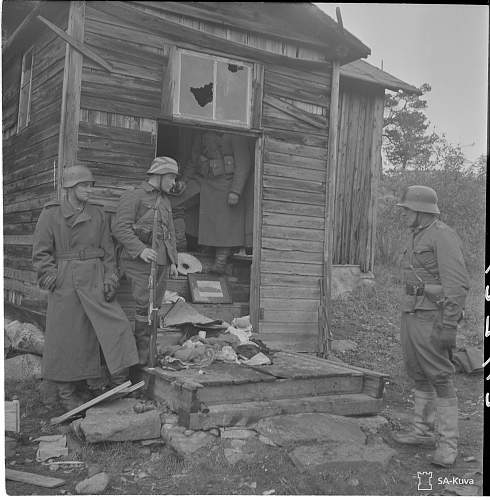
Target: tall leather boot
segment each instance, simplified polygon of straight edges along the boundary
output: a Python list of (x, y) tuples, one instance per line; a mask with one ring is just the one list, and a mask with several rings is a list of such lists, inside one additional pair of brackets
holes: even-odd
[(444, 467), (448, 467), (454, 464), (457, 456), (457, 442), (459, 437), (458, 420), (458, 404), (456, 396), (451, 398), (437, 398), (437, 405), (438, 425), (439, 441), (437, 447), (433, 456), (430, 463)]
[(129, 380), (129, 367), (128, 369), (124, 369), (110, 375), (111, 382), (111, 386), (114, 387), (120, 385)]
[(435, 436), (434, 432), (436, 412), (435, 405), (435, 393), (416, 390), (414, 392), (414, 413), (409, 430), (395, 433), (392, 436), (395, 442), (402, 444), (416, 445), (430, 447), (435, 446)]
[(75, 383), (71, 382), (57, 382), (58, 392), (59, 397), (62, 405), (67, 411), (71, 411), (84, 403), (84, 402), (76, 393), (76, 387)]
[(221, 275), (225, 274), (226, 270), (226, 266), (228, 257), (231, 253), (231, 247), (217, 247), (215, 253), (215, 261), (210, 270), (211, 273)]
[(146, 365), (148, 361), (149, 357), (149, 338), (148, 323), (137, 320), (135, 322), (134, 334), (138, 353), (139, 361), (139, 365)]

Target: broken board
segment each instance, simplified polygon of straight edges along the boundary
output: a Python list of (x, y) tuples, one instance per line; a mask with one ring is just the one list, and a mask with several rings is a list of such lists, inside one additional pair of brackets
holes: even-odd
[(47, 476), (40, 475), (17, 470), (5, 468), (5, 476), (7, 480), (11, 480), (48, 488), (54, 488), (65, 484), (65, 480), (58, 478)]
[[(150, 369), (156, 380), (151, 396), (158, 400), (165, 400), (179, 416), (179, 424), (193, 429), (216, 427), (212, 422), (225, 426), (244, 418), (256, 418), (259, 414), (266, 415), (285, 413), (297, 413), (306, 409), (346, 415), (373, 414), (380, 410), (385, 375), (331, 362), (317, 357), (288, 352), (279, 351), (272, 354), (273, 365), (251, 366), (216, 361), (206, 368), (189, 368), (178, 372), (158, 368)], [(144, 372), (151, 373), (147, 367)]]
[(5, 401), (5, 431), (9, 431), (17, 433), (21, 432), (20, 431), (20, 404), (18, 400), (14, 400), (12, 401)]

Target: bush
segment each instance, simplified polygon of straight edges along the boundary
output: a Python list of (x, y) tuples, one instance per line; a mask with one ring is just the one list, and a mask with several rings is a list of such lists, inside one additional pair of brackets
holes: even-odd
[(407, 233), (401, 222), (401, 211), (395, 205), (401, 197), (405, 188), (410, 185), (426, 185), (432, 187), (438, 194), (438, 205), (441, 212), (440, 218), (457, 232), (463, 243), (463, 251), (467, 266), (470, 273), (482, 273), (484, 268), (485, 220), (485, 191), (486, 183), (485, 174), (472, 171), (460, 171), (427, 170), (422, 171), (387, 172), (382, 176), (378, 201), (377, 226), (377, 243), (376, 254), (377, 262), (386, 265), (394, 265), (398, 263), (407, 238)]

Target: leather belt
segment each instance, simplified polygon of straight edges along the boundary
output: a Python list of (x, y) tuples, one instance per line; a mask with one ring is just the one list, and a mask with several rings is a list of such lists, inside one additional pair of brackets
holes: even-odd
[(82, 249), (79, 251), (66, 252), (56, 253), (56, 260), (87, 260), (96, 258), (100, 258), (104, 257), (105, 253), (102, 248), (96, 248), (92, 249), (88, 248), (89, 249)]

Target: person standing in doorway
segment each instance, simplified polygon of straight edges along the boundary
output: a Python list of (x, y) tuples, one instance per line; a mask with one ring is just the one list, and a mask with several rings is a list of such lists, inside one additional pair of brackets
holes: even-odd
[[(157, 263), (157, 275), (156, 284), (158, 305), (160, 303), (166, 288), (166, 282), (169, 276), (178, 277), (177, 267), (178, 263), (175, 232), (170, 202), (167, 196), (174, 186), (179, 167), (175, 160), (169, 157), (155, 157), (147, 173), (149, 179), (133, 190), (129, 190), (121, 196), (112, 225), (113, 235), (122, 247), (120, 258), (120, 270), (129, 280), (136, 308), (134, 333), (138, 350), (139, 364), (144, 365), (148, 362), (150, 337), (148, 318), (148, 310), (150, 298), (149, 279), (152, 261)], [(156, 235), (153, 233), (155, 209), (157, 213)], [(156, 239), (156, 251), (152, 247), (153, 237)]]
[(45, 380), (55, 382), (61, 402), (67, 410), (74, 409), (83, 402), (77, 391), (76, 381), (87, 380), (88, 386), (98, 388), (102, 375), (102, 353), (114, 384), (118, 385), (128, 380), (128, 368), (138, 362), (137, 351), (130, 324), (118, 303), (114, 299), (118, 281), (115, 271), (114, 247), (103, 209), (89, 201), (94, 179), (90, 170), (84, 165), (75, 165), (64, 169), (63, 177), (64, 199), (48, 203), (44, 206), (36, 226), (33, 239), (33, 266), (37, 273), (39, 286), (48, 292), (45, 344), (42, 363), (42, 375)]
[[(445, 467), (451, 466), (457, 458), (458, 424), (458, 404), (454, 384), (454, 367), (452, 363), (452, 350), (455, 346), (458, 323), (462, 319), (469, 282), (462, 251), (462, 244), (456, 232), (438, 219), (439, 212), (437, 196), (434, 190), (425, 186), (409, 186), (397, 206), (403, 207), (403, 218), (410, 233), (410, 242), (403, 255), (402, 266), (404, 289), (401, 307), (401, 344), (408, 376), (414, 381), (414, 412), (411, 429), (394, 434), (394, 439), (397, 443), (437, 447), (431, 458), (432, 463)], [(438, 440), (434, 432), (437, 424)]]

